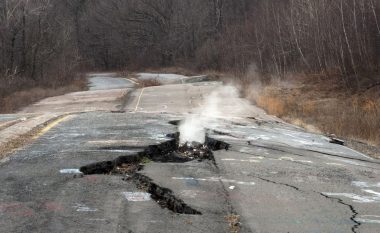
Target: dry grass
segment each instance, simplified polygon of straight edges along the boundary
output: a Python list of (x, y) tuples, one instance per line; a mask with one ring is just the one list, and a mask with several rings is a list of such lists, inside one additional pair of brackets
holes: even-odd
[(146, 80), (138, 80), (139, 87), (141, 88), (155, 86), (159, 86), (162, 84), (156, 79), (150, 79)]
[(181, 67), (162, 67), (152, 68), (154, 67), (148, 68), (135, 67), (131, 67), (129, 68), (117, 71), (116, 72), (119, 76), (126, 77), (136, 77), (136, 73), (143, 72), (141, 71), (148, 73), (158, 73), (177, 74), (187, 76), (195, 76), (200, 74), (198, 73), (193, 70)]
[(293, 98), (285, 98), (281, 96), (271, 96), (265, 95), (258, 98), (257, 105), (267, 110), (270, 114), (282, 117), (292, 122), (304, 127), (311, 123), (316, 126), (322, 131), (326, 133), (332, 133), (347, 138), (364, 140), (373, 144), (380, 145), (380, 101), (368, 99), (355, 98), (344, 100), (316, 101), (317, 102), (296, 100)]
[(116, 77), (131, 78), (137, 78), (137, 74), (134, 72), (132, 72), (126, 69), (123, 70), (117, 71), (116, 70), (116, 75), (117, 73)]
[(258, 106), (263, 108), (270, 114), (283, 118), (291, 123), (296, 124), (314, 132), (323, 132), (327, 134), (334, 134), (347, 139), (352, 139), (364, 141), (370, 144), (380, 146), (380, 100), (376, 90), (372, 90), (372, 92), (360, 91), (354, 94), (346, 91), (337, 89), (332, 83), (325, 80), (313, 81), (300, 77), (301, 82), (291, 84), (282, 82), (274, 82), (261, 89), (256, 96), (250, 99), (255, 101)]
[(208, 76), (207, 77), (211, 80), (216, 81), (222, 81), (226, 83), (233, 81), (232, 78), (233, 77), (235, 76), (232, 74), (228, 74), (212, 70), (206, 70), (201, 73)]
[(149, 68), (145, 69), (145, 72), (154, 73), (166, 73), (177, 74), (187, 76), (195, 76), (200, 74), (192, 70), (182, 67), (177, 67), (173, 66), (175, 67), (169, 67), (153, 68)]
[(15, 112), (23, 107), (27, 106), (40, 100), (49, 97), (55, 96), (62, 95), (66, 93), (85, 90), (87, 87), (87, 79), (79, 79), (70, 83), (69, 85), (57, 88), (47, 88), (35, 87), (28, 90), (17, 91), (2, 98), (0, 98), (0, 113), (11, 113)]
[[(117, 72), (118, 75), (116, 76), (119, 76), (131, 79), (137, 82), (138, 83), (138, 87), (142, 88), (154, 86), (158, 86), (162, 85), (158, 79), (152, 79), (142, 80), (138, 79), (138, 75), (134, 72), (128, 71), (129, 70), (125, 70)], [(148, 70), (147, 72), (149, 72)]]

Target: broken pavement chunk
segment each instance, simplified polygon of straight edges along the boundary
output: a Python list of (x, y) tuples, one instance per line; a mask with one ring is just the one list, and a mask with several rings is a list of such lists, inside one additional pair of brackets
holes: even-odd
[(345, 141), (342, 140), (337, 138), (331, 137), (329, 142), (334, 144), (343, 145), (345, 144)]

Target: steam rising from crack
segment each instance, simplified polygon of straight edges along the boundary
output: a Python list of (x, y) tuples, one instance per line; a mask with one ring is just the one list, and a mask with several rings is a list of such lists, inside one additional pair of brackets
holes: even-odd
[(205, 142), (206, 134), (206, 127), (211, 124), (215, 123), (216, 119), (221, 118), (225, 118), (230, 117), (239, 112), (243, 111), (248, 103), (239, 98), (239, 92), (237, 88), (233, 86), (229, 85), (227, 86), (223, 86), (219, 88), (206, 97), (200, 107), (194, 110), (193, 114), (188, 115), (180, 124), (179, 128), (180, 134), (180, 144), (191, 143), (195, 142), (203, 144)]
[(198, 142), (202, 144), (204, 144), (206, 136), (206, 132), (204, 126), (204, 119), (201, 119), (205, 116), (199, 115), (190, 115), (182, 122), (181, 123), (179, 127), (180, 135), (180, 144), (184, 144), (188, 142)]

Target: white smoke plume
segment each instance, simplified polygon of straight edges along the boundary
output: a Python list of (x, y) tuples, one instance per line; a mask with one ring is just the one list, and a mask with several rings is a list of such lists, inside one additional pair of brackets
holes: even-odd
[(244, 111), (247, 107), (248, 102), (240, 98), (239, 97), (239, 92), (237, 88), (233, 86), (229, 85), (230, 86), (223, 86), (217, 89), (204, 99), (203, 103), (196, 109), (181, 122), (179, 127), (180, 135), (180, 143), (182, 144), (196, 142), (204, 144), (206, 135), (206, 130), (207, 126), (215, 122), (219, 118), (226, 118), (231, 117)]

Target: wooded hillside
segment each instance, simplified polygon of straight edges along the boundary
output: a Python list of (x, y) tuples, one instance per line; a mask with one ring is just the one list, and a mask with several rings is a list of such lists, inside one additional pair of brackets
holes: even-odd
[(358, 84), (361, 75), (379, 72), (380, 62), (380, 1), (374, 0), (188, 0), (0, 0), (0, 94), (5, 95), (13, 90), (36, 85), (59, 86), (71, 80), (77, 70), (83, 69), (114, 70), (119, 69), (170, 66), (183, 66), (195, 69), (211, 69), (244, 73), (251, 66), (255, 66), (259, 72), (281, 75), (291, 72), (299, 72), (340, 75), (347, 82)]

